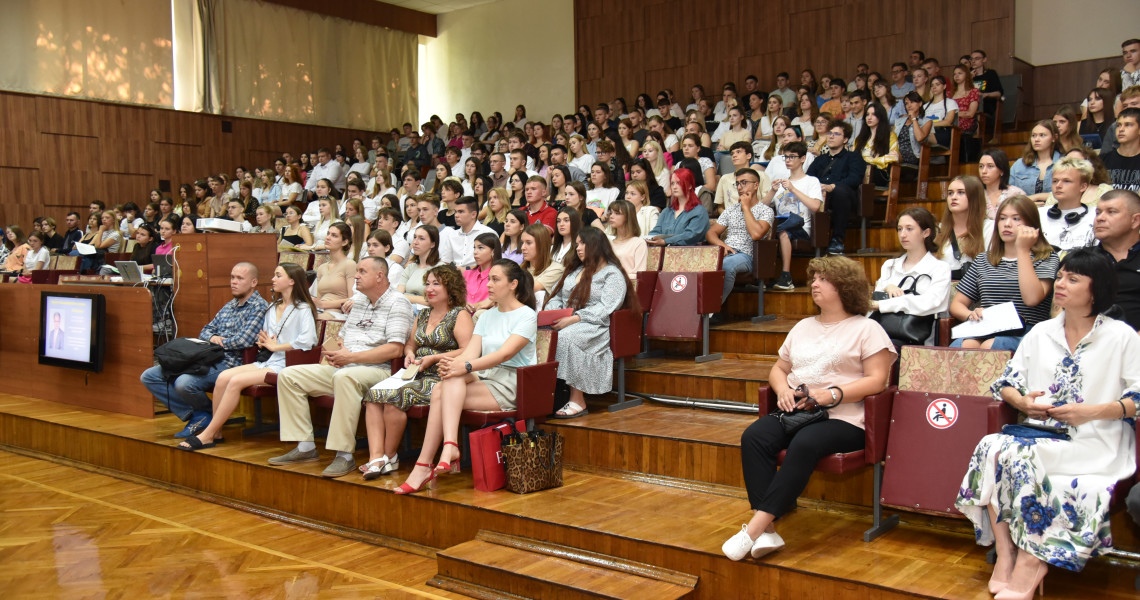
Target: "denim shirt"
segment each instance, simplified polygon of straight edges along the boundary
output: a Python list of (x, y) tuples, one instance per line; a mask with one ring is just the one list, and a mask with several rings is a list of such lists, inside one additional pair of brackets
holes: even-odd
[[(1040, 170), (1036, 162), (1032, 165), (1026, 165), (1023, 159), (1016, 159), (1010, 167), (1010, 175), (1009, 184), (1020, 188), (1030, 195), (1034, 194), (1037, 182), (1040, 177)], [(1052, 191), (1052, 174), (1053, 166), (1061, 159), (1061, 154), (1055, 150), (1052, 160), (1052, 164), (1046, 169), (1044, 177), (1042, 191), (1047, 194)]]
[(242, 365), (242, 354), (244, 349), (253, 346), (257, 339), (268, 304), (255, 290), (244, 303), (239, 304), (235, 298), (226, 303), (210, 323), (202, 329), (198, 339), (209, 340), (214, 334), (224, 339), (222, 346), (225, 351), (224, 365), (228, 368)]

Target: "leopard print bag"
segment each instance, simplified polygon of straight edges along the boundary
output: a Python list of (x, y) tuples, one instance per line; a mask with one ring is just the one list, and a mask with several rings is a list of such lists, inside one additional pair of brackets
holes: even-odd
[(516, 433), (504, 437), (502, 452), (507, 478), (507, 488), (513, 492), (523, 494), (561, 486), (563, 482), (562, 467), (564, 437), (558, 432), (550, 433), (540, 430), (530, 432)]

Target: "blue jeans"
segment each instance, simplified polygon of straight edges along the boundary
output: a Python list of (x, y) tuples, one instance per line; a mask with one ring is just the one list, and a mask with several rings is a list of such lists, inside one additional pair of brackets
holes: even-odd
[[(991, 349), (998, 350), (1003, 350), (1016, 351), (1020, 344), (1023, 336), (994, 336)], [(961, 348), (964, 339), (956, 339), (951, 343), (950, 347)]]
[(206, 393), (212, 390), (219, 375), (226, 367), (224, 361), (213, 366), (205, 376), (181, 375), (168, 384), (161, 367), (155, 366), (144, 371), (140, 378), (143, 385), (176, 416), (183, 421), (188, 421), (194, 411), (210, 411), (212, 403)]
[(738, 273), (750, 272), (753, 265), (753, 258), (747, 254), (739, 252), (725, 256), (722, 262), (722, 269), (725, 273), (724, 286), (722, 293), (722, 306), (732, 291), (737, 274)]

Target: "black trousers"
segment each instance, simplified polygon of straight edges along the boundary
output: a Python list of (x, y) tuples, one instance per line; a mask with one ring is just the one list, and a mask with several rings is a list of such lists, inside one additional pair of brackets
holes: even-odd
[[(768, 415), (757, 420), (745, 430), (741, 438), (742, 467), (751, 509), (767, 512), (779, 518), (794, 508), (796, 500), (806, 486), (815, 467), (820, 459), (830, 454), (856, 451), (865, 447), (865, 431), (844, 421), (830, 419), (803, 427), (792, 436), (785, 434), (782, 426), (776, 416)], [(788, 451), (782, 466), (777, 471), (777, 456), (784, 448)]]
[(857, 201), (857, 193), (855, 189), (838, 183), (835, 188), (827, 194), (825, 205), (826, 210), (832, 213), (832, 241), (844, 242), (851, 214)]

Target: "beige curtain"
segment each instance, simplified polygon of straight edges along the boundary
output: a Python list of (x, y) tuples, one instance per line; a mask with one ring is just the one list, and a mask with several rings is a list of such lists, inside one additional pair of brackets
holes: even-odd
[[(213, 31), (214, 60), (206, 60), (215, 78), (219, 113), (224, 114), (378, 131), (387, 129), (396, 124), (417, 119), (417, 35), (325, 16), (255, 0), (207, 0), (200, 4), (212, 7), (203, 31)], [(207, 40), (207, 53), (212, 48)]]
[(173, 64), (171, 34), (171, 6), (168, 0), (6, 0), (0, 4), (0, 67), (0, 88), (19, 92), (55, 94), (75, 97), (169, 107), (173, 105)]

